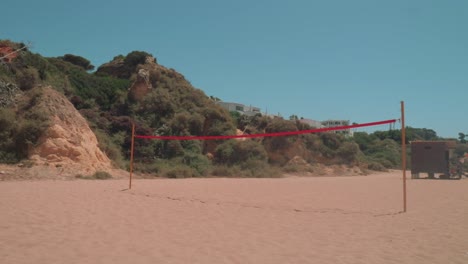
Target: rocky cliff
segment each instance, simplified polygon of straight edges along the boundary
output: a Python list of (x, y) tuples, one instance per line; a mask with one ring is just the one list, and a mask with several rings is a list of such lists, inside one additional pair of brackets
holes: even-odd
[(110, 159), (99, 149), (97, 140), (95, 135), (90, 128), (87, 122), (67, 99), (65, 96), (49, 87), (45, 87), (42, 92), (41, 101), (36, 105), (37, 111), (41, 111), (50, 117), (50, 126), (39, 140), (35, 147), (30, 150), (30, 159), (38, 165), (45, 165), (60, 168), (62, 172), (70, 174), (91, 174), (97, 171), (109, 171), (112, 167)]

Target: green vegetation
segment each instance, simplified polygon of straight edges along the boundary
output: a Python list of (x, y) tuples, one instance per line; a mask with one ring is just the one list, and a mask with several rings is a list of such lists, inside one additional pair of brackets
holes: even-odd
[(69, 62), (86, 70), (93, 70), (94, 68), (93, 64), (92, 66), (90, 62), (90, 61), (82, 57), (70, 54), (66, 54), (62, 57), (60, 57), (58, 58), (68, 62)]
[(107, 172), (103, 171), (97, 171), (92, 175), (86, 176), (79, 174), (74, 177), (78, 179), (93, 180), (104, 180), (111, 179), (112, 177), (112, 175)]
[(41, 99), (41, 91), (39, 89), (28, 92), (26, 96), (28, 100), (21, 103), (18, 107), (18, 112), (10, 108), (0, 108), (0, 127), (2, 128), (0, 131), (0, 163), (15, 163), (28, 158), (28, 150), (37, 143), (39, 138), (48, 127), (48, 117), (43, 113), (34, 109), (34, 108)]
[[(85, 58), (71, 54), (56, 58), (44, 58), (25, 49), (9, 64), (0, 64), (0, 79), (5, 85), (0, 87), (18, 87), (19, 101), (13, 104), (2, 103), (0, 110), (0, 162), (14, 163), (27, 158), (29, 148), (35, 145), (48, 125), (47, 118), (34, 108), (41, 99), (41, 86), (49, 85), (65, 95), (87, 120), (98, 138), (100, 148), (111, 158), (116, 166), (127, 169), (129, 165), (132, 123), (136, 124), (136, 135), (206, 136), (235, 134), (237, 129), (249, 134), (282, 132), (309, 129), (295, 114), (287, 120), (259, 115), (247, 116), (234, 112), (230, 113), (214, 103), (220, 98), (206, 96), (202, 91), (193, 87), (180, 73), (157, 64), (151, 54), (141, 51), (133, 51), (126, 55), (118, 55), (110, 62), (100, 66), (96, 72), (88, 72), (95, 67)], [(135, 144), (135, 170), (150, 175), (159, 175), (172, 178), (213, 176), (234, 177), (276, 177), (285, 172), (311, 171), (316, 164), (355, 166), (376, 170), (383, 170), (400, 167), (401, 133), (398, 129), (371, 133), (356, 132), (353, 137), (332, 133), (309, 134), (284, 137), (270, 137), (240, 140), (198, 141), (171, 141), (136, 139)], [(407, 141), (439, 139), (433, 130), (407, 127)], [(139, 80), (141, 71), (146, 74), (145, 85), (150, 84), (142, 97), (132, 95), (131, 87)], [(23, 45), (7, 41), (2, 41), (17, 48)], [(104, 174), (90, 176), (90, 178), (107, 178)], [(306, 164), (293, 164), (291, 160), (299, 160)]]
[(465, 140), (466, 135), (465, 134), (460, 132), (459, 135), (459, 139), (460, 143), (464, 143), (462, 144), (466, 143), (466, 138)]

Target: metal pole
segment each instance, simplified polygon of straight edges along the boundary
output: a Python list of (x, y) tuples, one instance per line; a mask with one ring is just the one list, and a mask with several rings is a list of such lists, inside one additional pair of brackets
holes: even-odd
[(132, 185), (133, 167), (134, 151), (134, 147), (135, 129), (135, 125), (136, 124), (132, 123), (132, 130), (131, 147), (130, 165), (130, 170), (129, 185), (129, 189), (131, 189)]
[(403, 212), (407, 212), (407, 200), (406, 179), (406, 139), (405, 122), (404, 101), (401, 101), (401, 127), (402, 125), (401, 131), (402, 151), (402, 161), (403, 181)]

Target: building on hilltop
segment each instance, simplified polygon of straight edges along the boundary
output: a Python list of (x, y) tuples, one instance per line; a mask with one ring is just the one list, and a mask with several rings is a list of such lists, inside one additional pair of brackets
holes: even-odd
[[(321, 122), (321, 124), (326, 128), (330, 128), (344, 126), (348, 126), (350, 125), (350, 121), (348, 120), (326, 120)], [(347, 136), (351, 136), (353, 135), (353, 131), (352, 130), (348, 128), (349, 129), (337, 130), (333, 131), (333, 132)]]
[(297, 120), (299, 121), (299, 122), (310, 126), (311, 127), (319, 129), (317, 128), (323, 128), (322, 122), (310, 119), (302, 118)]
[(261, 114), (261, 112), (260, 108), (251, 106), (247, 106), (243, 104), (231, 102), (225, 102), (219, 101), (215, 103), (219, 105), (230, 112), (235, 111), (241, 114), (249, 116), (253, 116), (257, 114)]
[[(261, 114), (261, 109), (257, 107), (249, 106), (240, 103), (230, 102), (216, 101), (215, 103), (219, 105), (230, 112), (237, 112), (243, 115), (252, 116), (259, 114), (273, 118), (282, 118), (280, 114), (276, 115), (265, 113)], [(319, 121), (305, 118), (301, 118), (297, 120), (301, 123), (306, 124), (313, 128), (329, 128), (341, 126), (349, 126), (351, 121), (347, 120), (331, 120)], [(347, 129), (331, 131), (338, 134), (342, 134), (346, 136), (353, 136), (353, 131), (349, 128)]]

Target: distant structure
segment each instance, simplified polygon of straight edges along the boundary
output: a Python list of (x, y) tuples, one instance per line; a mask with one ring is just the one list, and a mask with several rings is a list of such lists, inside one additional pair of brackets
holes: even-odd
[[(259, 114), (273, 118), (282, 118), (280, 114), (276, 115), (265, 113), (261, 113), (261, 108), (251, 106), (247, 106), (241, 103), (217, 101), (214, 102), (230, 112), (237, 112), (243, 115), (252, 116)], [(330, 128), (340, 126), (349, 126), (351, 121), (347, 120), (331, 120), (319, 121), (305, 118), (301, 118), (297, 120), (301, 123), (306, 124), (313, 128)], [(333, 133), (342, 134), (346, 136), (353, 136), (353, 131), (350, 129), (344, 129), (342, 130), (338, 130), (332, 131)]]
[(310, 119), (302, 118), (297, 120), (299, 121), (299, 122), (310, 126), (311, 127), (315, 128), (319, 129), (317, 128), (322, 128), (324, 127), (322, 123), (322, 122)]
[[(321, 122), (321, 124), (326, 128), (330, 128), (342, 126), (348, 126), (350, 125), (350, 121), (348, 120), (326, 120)], [(353, 136), (353, 132), (352, 130), (348, 128), (349, 129), (337, 130), (333, 131), (338, 134), (342, 134), (346, 136)]]
[(249, 106), (240, 103), (228, 102), (219, 101), (215, 103), (226, 109), (231, 112), (234, 111), (239, 113), (243, 115), (252, 116), (256, 115), (257, 114), (261, 114), (261, 109), (257, 107)]
[(464, 158), (456, 156), (454, 151), (456, 147), (456, 141), (411, 141), (411, 169), (412, 179), (420, 179), (419, 173), (427, 173), (429, 178), (434, 179), (436, 174), (439, 174), (439, 178), (444, 178), (448, 179), (452, 177), (461, 178), (462, 174), (462, 163), (464, 163)]

